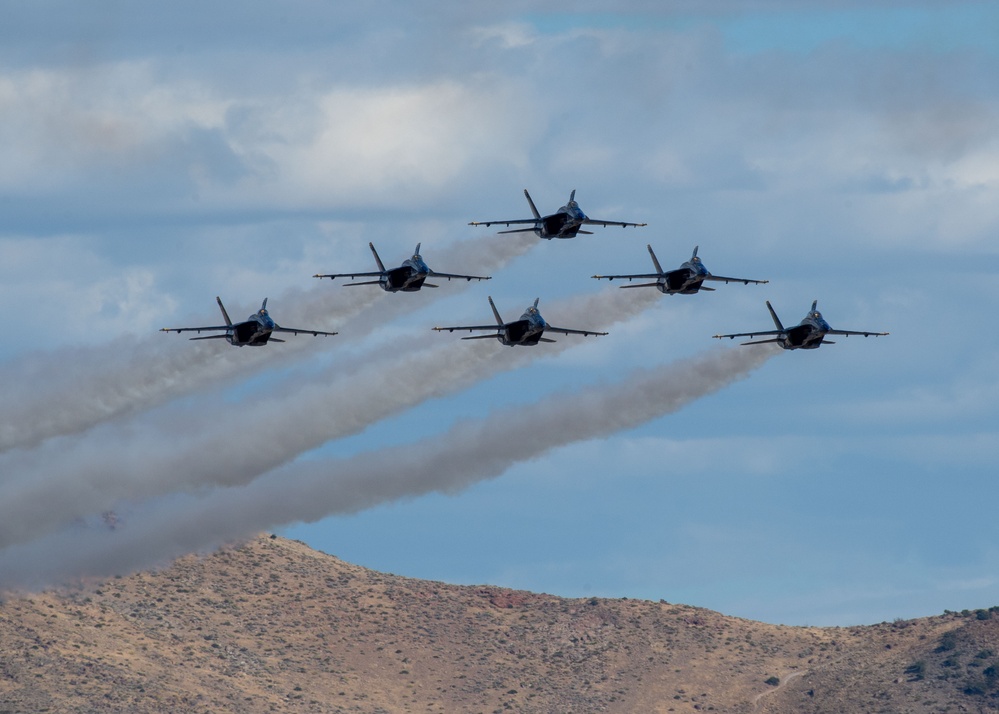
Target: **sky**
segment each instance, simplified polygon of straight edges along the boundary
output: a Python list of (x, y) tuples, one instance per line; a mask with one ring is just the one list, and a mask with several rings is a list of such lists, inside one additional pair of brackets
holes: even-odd
[[(249, 2), (234, 4), (51, 1), (11, 6), (0, 26), (0, 261), (8, 338), (0, 343), (0, 590), (39, 589), (167, 565), (175, 557), (274, 531), (364, 567), (416, 578), (517, 588), (565, 596), (663, 599), (772, 623), (845, 627), (999, 604), (999, 520), (993, 517), (999, 429), (999, 338), (982, 322), (999, 303), (999, 8), (988, 2), (623, 2), (401, 3)], [(218, 324), (217, 295), (236, 320), (257, 310), (263, 298), (278, 324), (339, 332), (335, 337), (292, 336), (258, 350), (160, 332), (160, 328)], [(374, 270), (369, 241), (389, 267), (408, 259), (417, 243), (431, 269), (492, 277), (404, 294), (312, 278), (314, 274)], [(769, 280), (766, 285), (718, 284), (716, 291), (677, 297), (590, 279), (592, 275), (649, 272), (648, 244), (667, 270), (698, 254), (715, 274)], [(771, 329), (767, 299), (787, 326), (801, 320), (814, 300), (834, 328), (891, 332), (884, 338), (842, 337), (815, 351), (740, 346), (713, 334)], [(491, 322), (488, 295), (508, 320), (535, 301), (551, 325), (610, 333), (518, 348), (429, 328)], [(571, 190), (590, 217), (649, 224), (550, 242), (468, 223), (530, 217), (525, 187), (544, 215), (565, 204)]]

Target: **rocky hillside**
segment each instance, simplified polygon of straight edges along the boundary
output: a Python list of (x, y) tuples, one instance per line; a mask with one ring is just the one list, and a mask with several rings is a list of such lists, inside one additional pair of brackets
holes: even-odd
[(689, 606), (624, 599), (568, 599), (491, 587), (466, 587), (409, 579), (365, 570), (286, 539), (263, 536), (246, 545), (202, 557), (186, 557), (163, 571), (118, 578), (79, 590), (8, 598), (0, 606), (0, 712), (599, 712), (999, 712), (999, 615), (988, 609), (867, 627), (807, 628), (765, 625)]

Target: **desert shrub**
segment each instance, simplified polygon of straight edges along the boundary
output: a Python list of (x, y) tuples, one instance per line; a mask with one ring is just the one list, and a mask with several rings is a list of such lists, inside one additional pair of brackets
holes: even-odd
[(911, 664), (904, 670), (907, 675), (911, 676), (913, 681), (923, 680), (925, 673), (925, 661), (920, 660)]
[(944, 633), (940, 638), (936, 652), (944, 652), (954, 650), (957, 645), (957, 635), (953, 630)]
[(777, 676), (772, 676), (765, 680), (765, 684), (776, 687), (780, 684), (780, 680)]

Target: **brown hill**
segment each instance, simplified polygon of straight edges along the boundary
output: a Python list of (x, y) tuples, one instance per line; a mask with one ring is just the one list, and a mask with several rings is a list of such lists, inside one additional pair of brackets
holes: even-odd
[(0, 712), (596, 712), (999, 712), (999, 618), (984, 610), (865, 627), (831, 628), (772, 626), (688, 606), (623, 599), (568, 599), (491, 587), (462, 587), (383, 574), (356, 567), (292, 541), (266, 535), (240, 547), (201, 557), (189, 556), (162, 571), (117, 578), (83, 590), (9, 598), (0, 606)]

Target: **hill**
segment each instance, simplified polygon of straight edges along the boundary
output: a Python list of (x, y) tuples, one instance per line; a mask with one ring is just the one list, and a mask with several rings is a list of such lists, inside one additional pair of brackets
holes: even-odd
[(984, 610), (861, 627), (823, 628), (767, 625), (690, 606), (625, 599), (569, 599), (492, 587), (454, 586), (373, 572), (282, 538), (263, 536), (243, 545), (204, 556), (189, 556), (160, 571), (119, 577), (77, 590), (7, 598), (0, 606), (0, 712), (596, 712), (967, 712), (999, 711), (999, 618)]

